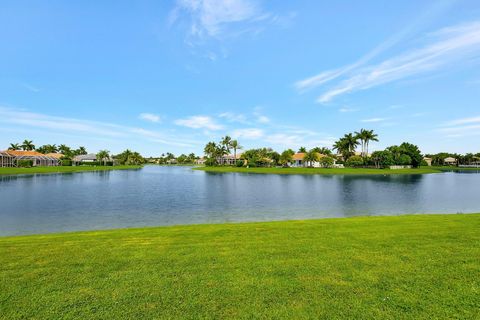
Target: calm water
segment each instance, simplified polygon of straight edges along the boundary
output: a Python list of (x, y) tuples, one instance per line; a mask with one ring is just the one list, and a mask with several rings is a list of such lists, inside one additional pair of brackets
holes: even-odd
[(359, 215), (389, 215), (407, 213), (439, 213), (480, 212), (480, 173), (448, 173), (425, 175), (374, 176), (266, 175), (232, 173), (218, 174), (192, 170), (187, 167), (168, 167), (148, 166), (141, 170), (24, 176), (0, 176), (0, 235), (10, 235), (82, 230), (179, 224), (210, 223), (242, 221), (258, 221), (352, 216)]

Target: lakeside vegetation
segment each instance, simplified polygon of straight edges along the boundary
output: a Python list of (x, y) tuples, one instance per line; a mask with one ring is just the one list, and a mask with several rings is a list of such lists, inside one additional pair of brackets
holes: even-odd
[(264, 167), (256, 167), (252, 168), (242, 167), (220, 166), (212, 166), (210, 167), (206, 166), (204, 167), (195, 167), (194, 170), (199, 170), (208, 172), (225, 173), (232, 172), (243, 173), (266, 174), (305, 174), (307, 175), (312, 174), (335, 175), (385, 175), (408, 174), (420, 174), (439, 173), (443, 171), (435, 168), (425, 167), (413, 169), (400, 169), (396, 170), (368, 168), (307, 168), (309, 167), (301, 168)]
[(478, 289), (480, 285), (480, 267), (477, 260), (480, 255), (480, 214), (460, 215), (425, 215), (386, 217), (370, 217), (278, 222), (164, 227), (0, 238), (0, 309), (5, 319), (46, 318), (118, 319), (151, 318), (279, 318), (380, 319), (472, 319), (478, 317)]
[(139, 169), (143, 167), (140, 165), (120, 165), (116, 166), (60, 166), (38, 167), (21, 168), (17, 167), (8, 167), (0, 168), (0, 175), (5, 175), (28, 174), (37, 174), (60, 173), (73, 173), (78, 172), (97, 171), (120, 170), (128, 170)]

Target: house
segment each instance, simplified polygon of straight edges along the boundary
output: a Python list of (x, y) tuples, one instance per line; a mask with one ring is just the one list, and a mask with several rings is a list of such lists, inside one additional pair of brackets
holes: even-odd
[(448, 157), (444, 159), (444, 164), (447, 165), (453, 166), (457, 164), (457, 159), (456, 159), (452, 157)]
[(14, 167), (15, 165), (14, 157), (10, 155), (6, 152), (4, 151), (0, 151), (0, 167)]
[(425, 157), (423, 159), (427, 164), (428, 166), (432, 166), (432, 159), (433, 158)]
[(241, 154), (237, 154), (236, 157), (233, 155), (227, 155), (220, 157), (217, 158), (217, 163), (220, 165), (235, 165), (238, 160), (240, 160), (241, 156)]
[(63, 156), (64, 158), (64, 154), (60, 153), (47, 153), (49, 154), (44, 154), (49, 157), (56, 158), (58, 160), (60, 160)]
[[(290, 166), (295, 167), (314, 167), (318, 168), (319, 167), (323, 167), (323, 166), (319, 161), (309, 162), (304, 161), (304, 156), (305, 158), (306, 153), (297, 153), (292, 156), (292, 163), (290, 163)], [(319, 159), (323, 158), (328, 156), (326, 155), (318, 153), (317, 153)], [(334, 158), (334, 164), (332, 165), (336, 166), (336, 162)]]
[(196, 159), (195, 162), (196, 165), (204, 165), (206, 161), (206, 160), (203, 156), (202, 158)]
[(50, 156), (34, 151), (11, 150), (7, 150), (9, 151), (4, 151), (13, 158), (16, 167), (18, 161), (25, 160), (31, 160), (33, 166), (58, 166), (61, 162), (55, 157)]
[(95, 162), (97, 161), (97, 157), (96, 154), (88, 154), (86, 155), (78, 155), (73, 158), (72, 163), (73, 166), (85, 164), (83, 163), (90, 163)]

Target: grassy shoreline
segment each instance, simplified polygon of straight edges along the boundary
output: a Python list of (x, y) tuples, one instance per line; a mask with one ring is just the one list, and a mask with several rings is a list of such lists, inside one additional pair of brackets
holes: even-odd
[(421, 215), (252, 223), (163, 227), (0, 238), (0, 309), (3, 317), (10, 319), (31, 318), (99, 318), (104, 319), (161, 318), (378, 318), (386, 319), (418, 318), (475, 318), (478, 314), (478, 298), (480, 283), (479, 240), (480, 214), (457, 214), (453, 215)]
[(0, 168), (0, 175), (11, 175), (34, 174), (64, 173), (86, 172), (93, 171), (101, 171), (120, 170), (124, 170), (139, 169), (143, 166), (131, 165), (121, 165), (119, 166), (66, 166), (44, 167), (20, 168), (12, 167), (4, 168)]
[(239, 173), (271, 174), (306, 174), (335, 175), (390, 175), (413, 174), (422, 174), (441, 173), (442, 171), (437, 169), (424, 167), (413, 169), (401, 169), (397, 170), (383, 169), (348, 168), (273, 168), (256, 168), (234, 167), (195, 167), (194, 170), (199, 170), (207, 172), (222, 173), (234, 172)]

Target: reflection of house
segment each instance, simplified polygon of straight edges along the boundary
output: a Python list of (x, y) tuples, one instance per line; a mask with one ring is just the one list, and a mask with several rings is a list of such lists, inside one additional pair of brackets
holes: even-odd
[[(318, 161), (304, 161), (304, 156), (305, 158), (306, 153), (297, 153), (292, 156), (292, 161), (291, 166), (294, 167), (323, 167), (323, 165)], [(317, 153), (318, 158), (319, 160), (324, 157), (328, 157), (329, 156), (323, 154)], [(334, 159), (334, 166), (336, 162)]]
[(238, 159), (239, 161), (241, 156), (240, 154), (237, 154), (236, 157), (233, 155), (227, 155), (220, 157), (217, 158), (217, 163), (220, 165), (235, 165)]
[(15, 166), (14, 157), (10, 155), (6, 152), (0, 151), (0, 167), (11, 167)]
[(447, 165), (456, 165), (457, 163), (457, 159), (456, 159), (452, 157), (448, 157), (444, 159), (444, 164)]
[(423, 159), (427, 164), (428, 166), (432, 166), (432, 159), (433, 158), (425, 157)]
[(15, 166), (18, 161), (27, 160), (31, 160), (33, 166), (58, 166), (60, 162), (57, 158), (34, 151), (9, 150), (4, 152), (14, 158)]
[(95, 162), (97, 161), (97, 157), (96, 154), (89, 154), (85, 155), (78, 155), (74, 157), (72, 161), (72, 165), (77, 166), (75, 165), (80, 165), (84, 163), (90, 163)]

